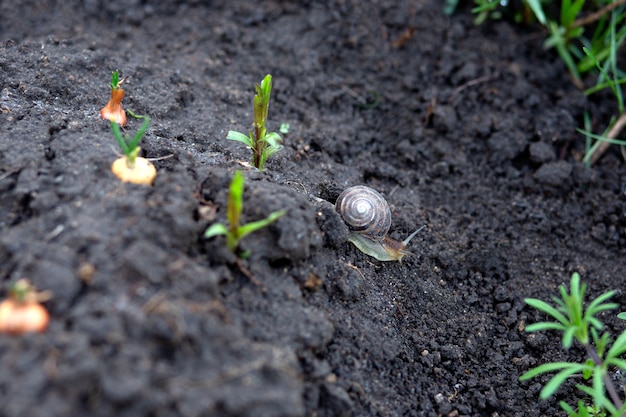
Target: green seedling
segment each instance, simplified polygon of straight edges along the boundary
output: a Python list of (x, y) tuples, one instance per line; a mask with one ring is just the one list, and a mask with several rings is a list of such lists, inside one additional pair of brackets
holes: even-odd
[(248, 136), (242, 133), (235, 131), (228, 131), (227, 139), (241, 142), (248, 146), (252, 151), (252, 163), (258, 170), (263, 170), (266, 160), (272, 155), (278, 152), (283, 148), (282, 143), (282, 139), (277, 132), (267, 132), (266, 126), (272, 83), (272, 77), (268, 73), (260, 84), (255, 84), (256, 94), (253, 101), (254, 116), (253, 129)]
[[(544, 364), (530, 370), (519, 378), (523, 381), (548, 372), (557, 372), (540, 391), (540, 398), (546, 399), (553, 395), (568, 378), (579, 377), (591, 384), (576, 384), (578, 389), (591, 397), (593, 406), (586, 406), (579, 400), (577, 411), (563, 401), (559, 404), (570, 416), (608, 415), (612, 417), (626, 417), (626, 409), (609, 375), (609, 368), (614, 367), (626, 371), (626, 360), (620, 358), (626, 351), (626, 330), (611, 344), (611, 339), (608, 333), (599, 334), (605, 325), (596, 317), (600, 312), (617, 308), (617, 304), (606, 302), (616, 292), (610, 291), (597, 297), (584, 308), (584, 299), (586, 284), (581, 284), (579, 275), (575, 272), (571, 278), (569, 294), (564, 285), (560, 286), (560, 298), (553, 297), (556, 307), (537, 299), (524, 299), (527, 304), (551, 317), (554, 321), (534, 323), (526, 327), (526, 331), (531, 332), (546, 330), (556, 330), (561, 332), (562, 344), (565, 349), (569, 349), (575, 341), (584, 347), (587, 358), (580, 363), (570, 362), (557, 362)], [(617, 317), (626, 318), (626, 313), (622, 313)]]
[(127, 135), (122, 135), (119, 124), (110, 121), (113, 134), (124, 156), (117, 159), (113, 164), (111, 168), (112, 172), (122, 181), (137, 184), (152, 185), (156, 176), (156, 169), (152, 163), (145, 158), (138, 156), (140, 149), (139, 144), (148, 128), (150, 121), (149, 116), (138, 116), (129, 111), (132, 116), (137, 118), (144, 119), (144, 122), (132, 139)]
[(291, 127), (289, 123), (281, 123), (279, 130), (280, 133), (284, 135), (286, 135), (289, 133), (290, 127)]
[[(593, 72), (598, 75), (594, 86), (584, 91), (588, 95), (608, 88), (616, 99), (616, 111), (602, 134), (592, 134), (590, 123), (584, 125), (584, 129), (577, 130), (585, 136), (585, 154), (582, 161), (589, 166), (596, 162), (611, 144), (624, 146), (625, 142), (616, 139), (626, 124), (622, 86), (626, 81), (625, 72), (619, 69), (617, 63), (619, 50), (626, 40), (626, 0), (596, 0), (592, 1), (580, 0), (523, 0), (519, 1), (505, 0), (474, 0), (476, 7), (472, 10), (477, 16), (475, 23), (480, 24), (488, 18), (500, 18), (504, 11), (510, 11), (516, 21), (530, 23), (533, 19), (544, 26), (549, 34), (544, 43), (546, 49), (554, 48), (566, 67), (574, 84), (581, 89), (585, 88), (582, 75)], [(457, 1), (447, 0), (450, 10), (454, 10)], [(559, 13), (546, 13), (557, 9)], [(626, 153), (622, 147), (623, 156), (626, 160)], [(592, 118), (587, 114), (587, 120)]]
[[(213, 224), (205, 231), (204, 236), (206, 238), (222, 235), (226, 237), (226, 242), (227, 246), (233, 253), (237, 253), (237, 249), (241, 240), (246, 236), (251, 233), (267, 226), (275, 221), (286, 213), (286, 209), (273, 212), (264, 219), (242, 225), (240, 225), (240, 221), (243, 208), (243, 197), (245, 178), (243, 174), (239, 171), (235, 171), (230, 185), (227, 206), (227, 213), (228, 226), (218, 223)], [(247, 257), (250, 253), (242, 253), (241, 257)]]

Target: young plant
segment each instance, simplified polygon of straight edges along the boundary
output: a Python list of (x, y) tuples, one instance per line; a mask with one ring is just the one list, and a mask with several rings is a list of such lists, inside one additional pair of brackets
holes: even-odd
[(7, 299), (0, 303), (0, 334), (20, 335), (21, 334), (35, 332), (42, 332), (46, 330), (49, 322), (49, 312), (39, 303), (49, 299), (51, 295), (49, 292), (37, 292), (33, 285), (27, 279), (20, 279), (9, 288)]
[(124, 155), (113, 162), (110, 170), (122, 181), (137, 184), (150, 185), (154, 182), (157, 172), (153, 164), (145, 158), (138, 156), (140, 150), (139, 143), (148, 128), (150, 121), (149, 116), (137, 116), (133, 114), (134, 117), (144, 119), (143, 124), (131, 140), (127, 135), (122, 135), (119, 125), (115, 122), (111, 122), (112, 131), (117, 142)]
[(100, 114), (103, 119), (109, 120), (123, 126), (126, 124), (126, 115), (121, 105), (121, 102), (124, 96), (124, 90), (119, 86), (124, 82), (125, 78), (120, 80), (119, 75), (119, 71), (117, 69), (112, 73), (110, 86), (111, 90), (111, 98), (105, 107), (101, 109)]
[(228, 131), (227, 139), (241, 142), (252, 149), (252, 163), (258, 170), (263, 170), (266, 160), (272, 155), (278, 152), (283, 148), (282, 143), (282, 139), (278, 133), (274, 132), (267, 132), (266, 127), (270, 96), (272, 85), (272, 77), (268, 73), (260, 84), (255, 84), (256, 94), (253, 101), (254, 118), (253, 129), (248, 136), (242, 133), (235, 131)]
[[(251, 233), (267, 226), (285, 214), (287, 210), (281, 210), (273, 212), (264, 219), (242, 225), (240, 223), (241, 216), (243, 209), (243, 195), (245, 179), (243, 174), (239, 171), (235, 171), (230, 185), (227, 206), (227, 213), (228, 226), (218, 223), (211, 225), (204, 233), (204, 238), (209, 238), (220, 235), (225, 235), (227, 247), (234, 253), (236, 253), (240, 240)], [(244, 253), (240, 255), (245, 258), (249, 253)]]
[[(626, 39), (626, 0), (597, 0), (593, 1), (577, 0), (522, 0), (518, 2), (494, 0), (474, 0), (476, 6), (472, 11), (477, 15), (476, 24), (482, 23), (487, 17), (501, 16), (501, 9), (505, 7), (512, 9), (516, 20), (529, 22), (533, 16), (550, 33), (544, 43), (545, 49), (554, 48), (567, 68), (574, 84), (581, 89), (586, 88), (581, 75), (593, 72), (598, 74), (596, 85), (584, 91), (588, 95), (609, 88), (617, 101), (617, 111), (602, 134), (592, 134), (591, 122), (585, 123), (585, 129), (578, 129), (586, 138), (585, 154), (582, 161), (589, 166), (596, 162), (611, 144), (624, 146), (626, 142), (615, 139), (626, 125), (626, 113), (624, 109), (622, 84), (626, 83), (626, 75), (617, 66), (618, 51)], [(558, 15), (546, 13), (546, 10), (553, 10), (558, 9)], [(449, 0), (454, 7), (456, 1)], [(622, 147), (622, 152), (626, 160), (626, 154)], [(586, 114), (586, 119), (591, 120), (590, 116)]]
[[(598, 334), (605, 325), (596, 317), (600, 312), (616, 308), (618, 304), (605, 302), (615, 294), (612, 290), (597, 297), (584, 307), (584, 299), (586, 284), (581, 285), (579, 275), (575, 272), (571, 278), (569, 294), (563, 284), (560, 288), (560, 298), (553, 297), (556, 307), (537, 299), (525, 299), (526, 303), (554, 319), (555, 321), (535, 323), (526, 327), (526, 331), (531, 332), (546, 330), (556, 330), (561, 332), (563, 348), (569, 349), (576, 340), (586, 351), (587, 359), (580, 363), (568, 362), (546, 363), (530, 370), (519, 378), (523, 381), (550, 372), (557, 372), (541, 390), (540, 398), (545, 399), (553, 395), (566, 379), (576, 376), (591, 382), (591, 386), (581, 384), (575, 385), (578, 389), (591, 397), (593, 405), (585, 408), (579, 400), (577, 412), (565, 402), (559, 403), (569, 416), (587, 416), (592, 411), (596, 413), (602, 411), (613, 417), (622, 417), (626, 415), (626, 409), (609, 375), (609, 367), (615, 367), (626, 371), (626, 360), (620, 358), (626, 351), (626, 330), (611, 344), (609, 333)], [(625, 317), (623, 312), (619, 317)]]

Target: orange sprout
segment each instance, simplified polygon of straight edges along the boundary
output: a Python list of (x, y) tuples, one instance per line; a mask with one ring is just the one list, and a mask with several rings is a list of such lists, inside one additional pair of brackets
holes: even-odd
[(100, 111), (100, 114), (103, 119), (107, 119), (120, 125), (120, 126), (124, 126), (126, 123), (126, 115), (124, 110), (122, 109), (121, 102), (124, 96), (124, 90), (118, 87), (111, 90), (111, 97), (109, 101), (105, 107)]
[(50, 319), (49, 312), (39, 303), (50, 298), (51, 294), (47, 291), (41, 292), (37, 292), (34, 286), (27, 279), (21, 279), (11, 286), (9, 290), (8, 298), (0, 302), (0, 334), (21, 335), (19, 334), (34, 332), (42, 332), (46, 330)]

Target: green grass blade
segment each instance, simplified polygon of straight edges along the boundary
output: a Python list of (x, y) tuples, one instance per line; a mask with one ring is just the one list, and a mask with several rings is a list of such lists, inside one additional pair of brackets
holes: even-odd
[(144, 135), (147, 130), (150, 123), (150, 117), (148, 116), (143, 116), (144, 120), (143, 124), (142, 125), (135, 135), (132, 141), (129, 145), (129, 151), (133, 151), (139, 144)]
[(562, 33), (562, 28), (555, 22), (550, 21), (547, 26), (550, 31), (551, 35), (545, 42), (544, 45), (546, 48), (555, 47), (559, 55), (565, 64), (572, 77), (576, 79), (579, 83), (581, 80), (580, 74), (577, 67), (567, 46), (568, 44)]
[(594, 134), (590, 132), (577, 128), (578, 132), (583, 134), (588, 137), (595, 139), (598, 141), (607, 142), (613, 144), (622, 146), (626, 145), (626, 141), (625, 140), (621, 140), (609, 138), (605, 136), (601, 135)]
[(117, 142), (124, 155), (128, 156), (131, 150), (130, 150), (128, 145), (126, 141), (122, 135), (121, 132), (119, 125), (116, 123), (111, 121), (110, 123), (111, 125), (112, 131)]
[(546, 17), (542, 8), (540, 0), (527, 0), (526, 2), (533, 12), (538, 21), (543, 25), (546, 25)]
[(286, 213), (286, 210), (281, 210), (272, 213), (266, 218), (261, 220), (249, 223), (240, 227), (239, 229), (239, 233), (240, 239), (251, 233), (255, 231), (265, 227), (275, 221)]
[[(616, 13), (611, 13), (611, 18), (610, 31), (611, 35), (610, 48), (611, 53), (610, 56), (610, 61), (614, 78), (617, 78), (619, 72), (617, 66), (617, 51), (616, 28)], [(624, 104), (623, 100), (622, 91), (617, 85), (613, 84), (616, 89), (616, 96), (618, 103), (619, 114), (624, 111)]]
[[(584, 89), (584, 94), (586, 95), (590, 95), (597, 92), (607, 88), (609, 88), (609, 83), (604, 82), (596, 85), (585, 90)], [(621, 79), (613, 80), (613, 81), (615, 85), (619, 85), (624, 84), (626, 83), (626, 78), (619, 78)]]

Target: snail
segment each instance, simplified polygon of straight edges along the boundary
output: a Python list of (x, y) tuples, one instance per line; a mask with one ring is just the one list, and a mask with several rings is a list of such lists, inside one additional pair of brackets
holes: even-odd
[(336, 202), (335, 209), (349, 228), (350, 232), (349, 239), (360, 251), (381, 261), (401, 261), (404, 256), (410, 254), (406, 247), (410, 241), (424, 226), (420, 227), (401, 242), (394, 240), (387, 236), (391, 223), (391, 212), (388, 204), (381, 194), (371, 188), (364, 186), (354, 186), (346, 189), (341, 193)]

